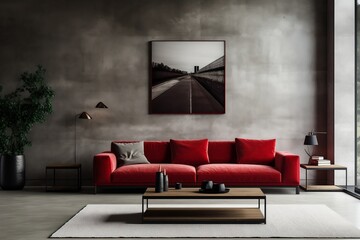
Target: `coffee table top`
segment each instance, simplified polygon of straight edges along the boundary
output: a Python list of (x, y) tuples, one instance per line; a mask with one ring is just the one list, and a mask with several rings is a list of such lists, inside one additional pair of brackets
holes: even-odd
[(169, 189), (168, 191), (159, 193), (155, 192), (155, 188), (148, 188), (143, 195), (143, 199), (265, 199), (266, 197), (260, 188), (231, 188), (229, 192), (225, 193), (200, 193), (198, 188), (183, 188), (178, 190), (176, 189)]

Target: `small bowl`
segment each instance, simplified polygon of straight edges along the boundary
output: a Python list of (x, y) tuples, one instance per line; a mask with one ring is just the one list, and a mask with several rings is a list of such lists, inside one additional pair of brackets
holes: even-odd
[(217, 183), (213, 184), (213, 191), (216, 192), (225, 192), (226, 190), (225, 184), (223, 183)]
[(205, 190), (209, 190), (213, 189), (213, 181), (203, 181), (201, 185), (201, 189)]

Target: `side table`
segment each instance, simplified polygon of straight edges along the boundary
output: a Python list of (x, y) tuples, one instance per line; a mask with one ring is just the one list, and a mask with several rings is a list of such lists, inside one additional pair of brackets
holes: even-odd
[[(47, 165), (45, 171), (46, 178), (45, 189), (47, 191), (58, 191), (73, 190), (80, 191), (81, 189), (81, 164), (58, 164), (56, 165)], [(76, 170), (77, 174), (77, 184), (75, 189), (67, 186), (57, 186), (56, 183), (56, 170)], [(49, 170), (53, 170), (52, 187), (48, 186), (48, 174), (49, 176), (48, 172)]]
[(319, 166), (315, 165), (301, 164), (300, 166), (301, 168), (306, 170), (305, 185), (300, 185), (301, 188), (306, 191), (343, 191), (343, 188), (335, 185), (308, 185), (308, 170), (321, 171), (327, 171), (344, 170), (345, 172), (345, 190), (347, 187), (347, 167), (339, 165), (333, 165), (335, 164), (329, 165), (325, 165)]

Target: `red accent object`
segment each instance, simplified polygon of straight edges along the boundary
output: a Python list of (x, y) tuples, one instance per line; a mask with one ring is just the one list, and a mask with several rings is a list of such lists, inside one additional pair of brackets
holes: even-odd
[(114, 154), (110, 152), (104, 152), (99, 154), (98, 154), (94, 157), (93, 162), (93, 170), (95, 185), (111, 185), (111, 180), (110, 176), (112, 172), (116, 169), (117, 163), (116, 158)]
[(175, 164), (184, 164), (188, 165), (197, 166), (209, 163), (208, 148), (208, 139), (194, 140), (176, 140), (170, 139), (171, 155), (171, 162)]
[(300, 165), (300, 160), (299, 156), (291, 153), (285, 152), (276, 152), (275, 159), (275, 168), (283, 173), (282, 176), (282, 182), (286, 185), (299, 185), (300, 181), (300, 172), (298, 168)]
[(208, 144), (208, 148), (209, 162), (212, 163), (235, 163), (236, 155), (235, 146), (234, 141), (210, 141)]
[(262, 140), (235, 138), (237, 158), (237, 163), (246, 164), (262, 164), (269, 165), (274, 162), (275, 155), (275, 151), (276, 139)]
[(145, 141), (144, 144), (144, 151), (149, 162), (154, 163), (170, 163), (170, 144), (169, 142), (155, 141)]
[(202, 165), (197, 168), (197, 181), (200, 185), (202, 181), (209, 180), (220, 183), (223, 183), (227, 186), (235, 186), (248, 185), (249, 183), (261, 185), (265, 183), (277, 184), (281, 182), (281, 172), (280, 172), (272, 167), (264, 165), (244, 164), (209, 164), (205, 165)]
[[(299, 156), (291, 153), (283, 152), (274, 152), (274, 158), (267, 157), (266, 161), (260, 161), (261, 152), (270, 150), (267, 144), (258, 144), (258, 154), (254, 156), (257, 161), (251, 161), (247, 155), (248, 161), (253, 162), (253, 164), (241, 162), (237, 164), (236, 148), (237, 144), (236, 141), (208, 141), (208, 157), (210, 163), (201, 164), (195, 168), (193, 165), (196, 156), (203, 158), (204, 156), (199, 153), (197, 148), (191, 147), (186, 153), (191, 161), (189, 164), (178, 164), (170, 163), (171, 156), (170, 151), (170, 142), (152, 141), (144, 141), (144, 152), (146, 157), (153, 164), (143, 164), (124, 166), (116, 168), (116, 158), (114, 154), (110, 152), (105, 152), (95, 155), (93, 163), (94, 181), (95, 186), (118, 186), (155, 187), (155, 173), (160, 169), (166, 169), (166, 172), (169, 177), (169, 183), (171, 187), (177, 182), (182, 183), (184, 187), (196, 187), (200, 186), (203, 180), (210, 180), (223, 183), (229, 187), (241, 187), (252, 186), (256, 187), (267, 186), (275, 186), (298, 187), (300, 182), (300, 161)], [(118, 142), (134, 142), (132, 141), (115, 141)], [(275, 142), (271, 145), (275, 147)], [(270, 143), (275, 140), (269, 140)]]

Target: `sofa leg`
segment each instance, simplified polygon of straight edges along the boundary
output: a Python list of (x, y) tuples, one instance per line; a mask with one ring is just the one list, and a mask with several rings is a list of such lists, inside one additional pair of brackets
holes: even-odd
[(97, 194), (97, 186), (94, 186), (94, 194)]
[(296, 194), (300, 194), (300, 189), (298, 185), (296, 188)]

